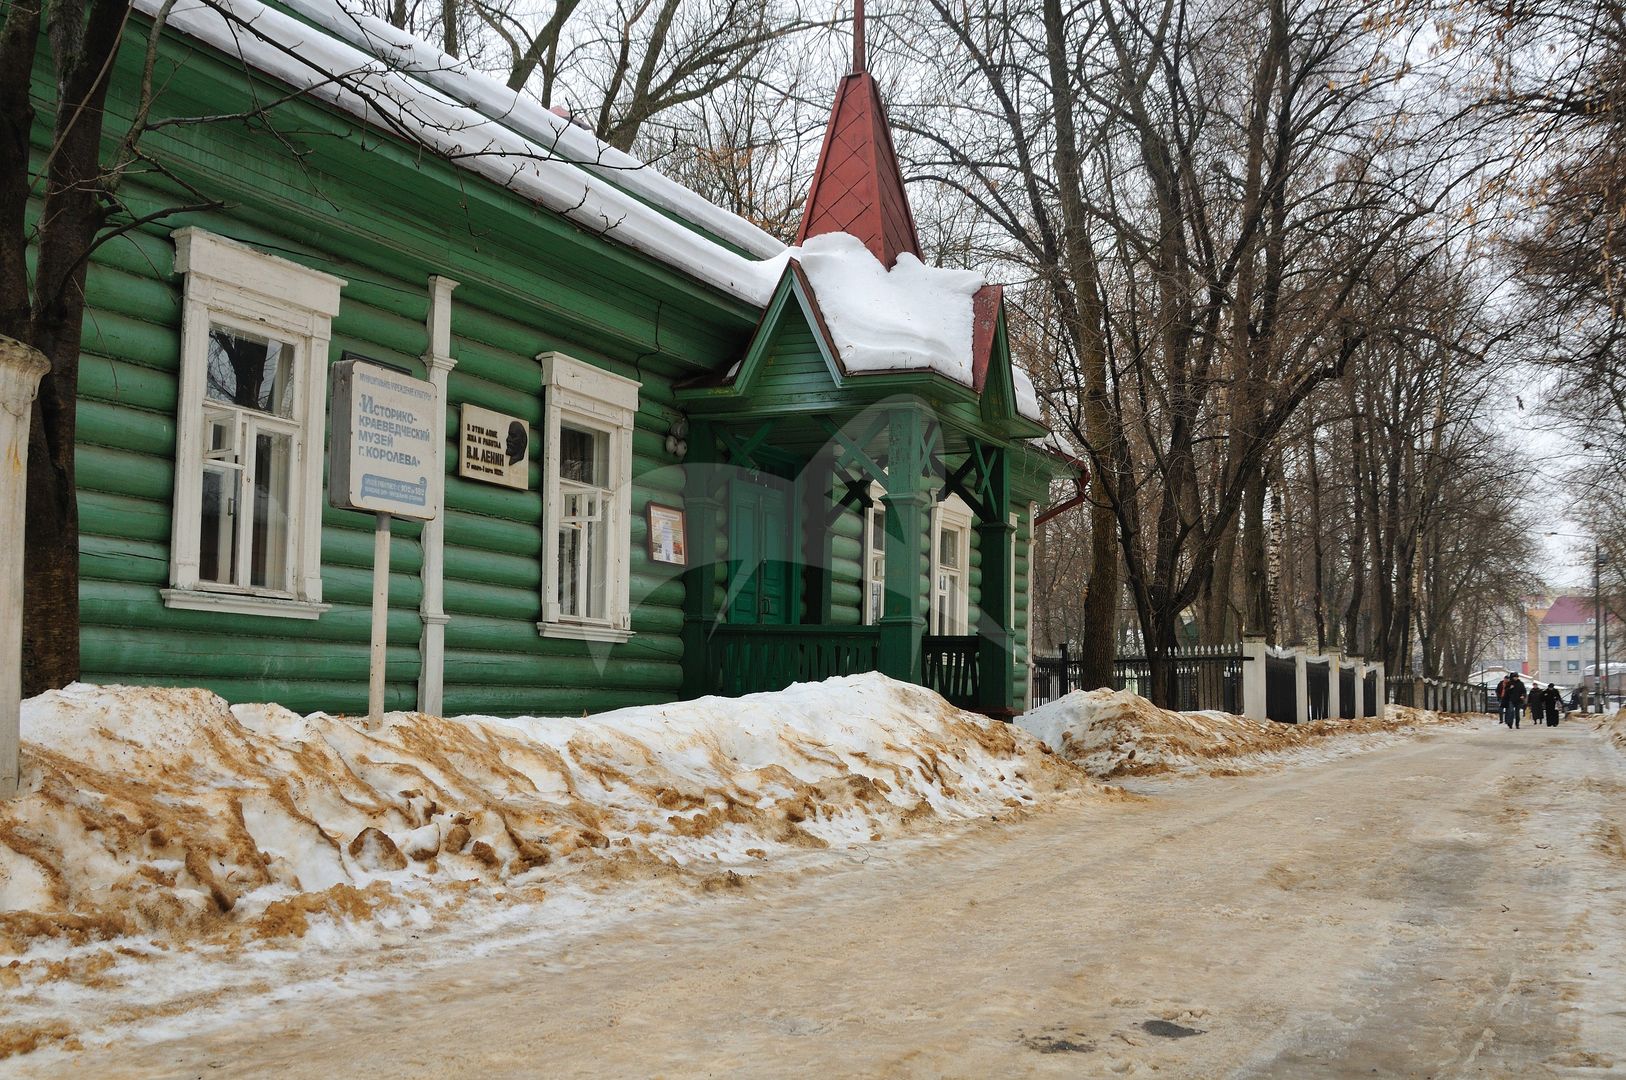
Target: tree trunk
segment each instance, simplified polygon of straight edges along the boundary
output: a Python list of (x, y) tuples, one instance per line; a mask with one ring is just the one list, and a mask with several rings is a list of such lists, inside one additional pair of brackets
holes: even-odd
[(1119, 597), (1119, 526), (1112, 489), (1120, 474), (1121, 434), (1114, 423), (1107, 381), (1107, 360), (1097, 261), (1089, 240), (1087, 215), (1083, 200), (1082, 166), (1074, 121), (1064, 17), (1060, 0), (1044, 0), (1043, 14), (1055, 112), (1056, 144), (1055, 161), (1063, 222), (1061, 252), (1066, 286), (1071, 301), (1065, 307), (1074, 313), (1072, 333), (1083, 375), (1083, 428), (1095, 464), (1091, 508), (1091, 561), (1083, 614), (1084, 628), (1078, 689), (1093, 689), (1112, 685)]
[(99, 154), (108, 76), (124, 23), (124, 0), (95, 0), (87, 6), (64, 4), (49, 8), (47, 35), (58, 75), (53, 155), (46, 178), (28, 341), (52, 364), (33, 407), (27, 468), (28, 503), (24, 547), (23, 693), (28, 696), (62, 686), (79, 678), (78, 517), (75, 480), (76, 398), (88, 255), (103, 224), (104, 175)]

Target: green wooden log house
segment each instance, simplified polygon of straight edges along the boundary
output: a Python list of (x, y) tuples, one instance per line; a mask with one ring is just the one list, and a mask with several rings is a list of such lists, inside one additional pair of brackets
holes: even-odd
[[(298, 710), (361, 711), (367, 698), (373, 518), (331, 506), (327, 484), (330, 365), (349, 355), (428, 380), (439, 403), (425, 422), (440, 458), (424, 464), (431, 521), (397, 523), (391, 554), (387, 706), (438, 713), (569, 714), (704, 695), (778, 689), (792, 682), (877, 669), (999, 716), (1021, 708), (1026, 697), (1030, 534), (1054, 480), (1078, 476), (1078, 463), (1049, 448), (1029, 381), (1011, 361), (999, 288), (967, 287), (919, 317), (937, 352), (874, 343), (849, 264), (909, 295), (902, 276), (965, 275), (925, 267), (878, 91), (860, 52), (839, 89), (795, 250), (596, 142), (588, 133), (377, 21), (345, 15), (327, 0), (178, 2), (160, 42), (154, 117), (223, 116), (278, 104), (249, 121), (169, 125), (145, 135), (143, 150), (168, 171), (131, 174), (121, 192), (132, 217), (197, 201), (185, 184), (221, 205), (167, 216), (101, 245), (89, 273), (78, 422), (83, 677), (90, 681), (206, 686), (233, 701), (274, 700)], [(133, 119), (146, 34), (128, 34), (109, 95), (108, 147)], [(33, 129), (36, 166), (48, 151), (49, 108)], [(36, 71), (36, 101), (52, 101), (50, 74)], [(138, 0), (132, 25), (143, 27), (158, 5)]]

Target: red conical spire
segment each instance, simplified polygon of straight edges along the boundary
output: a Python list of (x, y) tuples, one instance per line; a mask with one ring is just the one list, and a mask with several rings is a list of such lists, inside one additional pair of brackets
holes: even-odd
[(863, 0), (855, 0), (853, 58), (853, 72), (841, 80), (810, 189), (797, 241), (828, 233), (845, 232), (859, 239), (889, 269), (903, 251), (920, 257), (920, 243), (892, 142), (883, 102), (873, 78), (865, 71), (864, 12)]

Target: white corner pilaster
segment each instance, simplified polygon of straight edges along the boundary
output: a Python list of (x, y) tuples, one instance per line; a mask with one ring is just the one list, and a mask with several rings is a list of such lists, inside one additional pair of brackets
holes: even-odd
[(1380, 719), (1386, 719), (1387, 701), (1387, 692), (1385, 672), (1385, 664), (1380, 662), (1375, 665), (1376, 672), (1375, 689), (1375, 715)]
[(1263, 722), (1268, 719), (1267, 671), (1268, 665), (1268, 649), (1264, 635), (1244, 634), (1243, 641), (1244, 669), (1243, 674), (1243, 714), (1250, 719)]
[(428, 284), (430, 300), (426, 322), (428, 348), (423, 359), (438, 405), (431, 418), (437, 454), (432, 470), (434, 517), (423, 524), (422, 535), (421, 663), (418, 699), (419, 712), (440, 716), (444, 707), (445, 626), (450, 621), (444, 610), (445, 493), (448, 395), (448, 374), (457, 364), (451, 353), (451, 294), (459, 283), (442, 276), (430, 276)]
[(13, 339), (0, 336), (0, 798), (12, 798), (17, 792), (20, 780), (20, 731), (21, 653), (24, 577), (24, 538), (28, 440), (32, 406), (49, 363), (40, 352)]

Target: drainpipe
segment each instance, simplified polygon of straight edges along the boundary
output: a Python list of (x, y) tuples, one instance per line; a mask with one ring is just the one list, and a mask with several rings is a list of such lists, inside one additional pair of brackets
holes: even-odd
[(430, 303), (426, 320), (429, 346), (423, 360), (439, 406), (433, 413), (431, 422), (438, 461), (432, 470), (434, 517), (423, 525), (421, 537), (422, 553), (422, 596), (419, 613), (423, 624), (420, 646), (421, 663), (418, 700), (419, 712), (437, 716), (443, 713), (445, 629), (449, 619), (444, 610), (445, 459), (448, 374), (457, 365), (450, 353), (451, 293), (459, 283), (441, 276), (429, 277)]
[(40, 381), (50, 367), (42, 353), (13, 339), (0, 336), (0, 530), (0, 607), (0, 798), (11, 798), (17, 794), (20, 778), (21, 644), (24, 582), (23, 565), (28, 438), (32, 407)]

